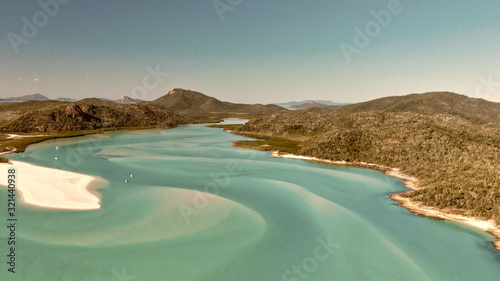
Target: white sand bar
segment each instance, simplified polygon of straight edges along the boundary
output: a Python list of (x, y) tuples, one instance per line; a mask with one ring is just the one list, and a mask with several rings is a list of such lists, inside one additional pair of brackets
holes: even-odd
[(43, 167), (19, 161), (10, 161), (10, 164), (0, 164), (0, 185), (7, 187), (7, 170), (15, 166), (17, 169), (17, 176), (18, 176), (16, 189), (20, 192), (22, 202), (40, 207), (60, 209), (81, 210), (91, 210), (100, 208), (100, 199), (95, 195), (88, 191), (88, 186), (97, 179), (94, 177), (77, 173), (55, 169)]

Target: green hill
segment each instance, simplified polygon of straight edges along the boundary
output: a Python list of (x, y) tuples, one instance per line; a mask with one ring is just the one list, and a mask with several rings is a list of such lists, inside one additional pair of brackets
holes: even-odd
[(186, 119), (163, 108), (151, 105), (119, 105), (114, 103), (113, 107), (106, 105), (98, 105), (82, 102), (74, 103), (49, 106), (39, 109), (27, 112), (3, 125), (1, 129), (2, 132), (31, 133), (51, 133), (69, 131), (91, 130), (107, 128), (134, 127), (163, 127), (170, 128), (182, 123), (186, 123)]
[(286, 109), (276, 105), (266, 105), (256, 104), (252, 105), (246, 104), (239, 104), (221, 101), (217, 99), (198, 92), (176, 88), (172, 90), (167, 94), (149, 103), (155, 105), (162, 106), (177, 113), (189, 115), (202, 115), (211, 113), (234, 114), (249, 114), (260, 115), (286, 111)]
[[(380, 99), (365, 103), (348, 105), (336, 112), (326, 113), (304, 112), (289, 112), (252, 119), (247, 124), (231, 129), (240, 134), (264, 139), (253, 143), (254, 148), (267, 150), (278, 149), (287, 152), (338, 161), (365, 162), (400, 168), (404, 173), (418, 178), (420, 190), (406, 193), (403, 195), (426, 205), (470, 216), (474, 216), (486, 219), (493, 219), (500, 225), (500, 130), (496, 121), (500, 104), (474, 99), (451, 93), (428, 93), (420, 95), (413, 95)], [(247, 141), (238, 144), (247, 148), (252, 146), (252, 142)], [(289, 146), (284, 149), (280, 148), (280, 139)], [(290, 146), (290, 142), (295, 142), (296, 146)]]
[(403, 96), (396, 96), (377, 99), (361, 103), (347, 105), (339, 108), (339, 112), (351, 113), (358, 112), (380, 111), (391, 112), (407, 112), (445, 114), (454, 115), (465, 119), (475, 123), (498, 127), (500, 126), (500, 104), (480, 99), (471, 98), (464, 95), (448, 92), (431, 92), (422, 94), (414, 94)]

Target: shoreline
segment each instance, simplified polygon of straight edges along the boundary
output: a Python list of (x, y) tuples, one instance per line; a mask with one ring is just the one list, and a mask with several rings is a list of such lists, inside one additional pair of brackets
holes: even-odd
[[(187, 125), (185, 124), (178, 124), (175, 126), (170, 128), (156, 127), (130, 127), (108, 128), (104, 128), (92, 130), (70, 131), (66, 131), (51, 133), (44, 135), (20, 135), (12, 133), (3, 133), (6, 135), (13, 135), (18, 137), (10, 138), (0, 142), (0, 151), (5, 154), (14, 153), (22, 153), (31, 145), (57, 139), (64, 139), (87, 136), (92, 135), (98, 135), (103, 134), (108, 132), (133, 131), (151, 130), (160, 129), (171, 129), (181, 125)], [(8, 149), (4, 151), (1, 149)]]
[[(399, 206), (404, 207), (414, 214), (429, 217), (436, 219), (453, 221), (462, 223), (484, 231), (494, 236), (495, 240), (491, 242), (499, 252), (500, 250), (500, 227), (496, 225), (493, 221), (487, 221), (474, 218), (450, 214), (442, 210), (414, 202), (411, 199), (402, 197), (400, 193), (388, 195), (391, 199), (399, 203)], [(322, 159), (314, 157), (305, 156), (290, 154), (282, 154), (276, 150), (272, 150), (270, 157), (275, 158), (287, 158), (314, 161), (331, 164), (347, 166), (351, 166), (374, 169), (384, 172), (386, 175), (402, 179), (406, 187), (412, 190), (418, 190), (418, 179), (404, 174), (397, 168), (392, 168), (381, 165), (371, 163), (359, 162), (334, 161), (326, 159)]]
[(393, 194), (389, 196), (393, 200), (398, 202), (399, 206), (403, 207), (407, 209), (414, 214), (429, 217), (436, 219), (443, 220), (458, 222), (468, 225), (486, 232), (494, 236), (495, 240), (491, 242), (499, 252), (500, 250), (500, 228), (495, 225), (492, 221), (479, 220), (479, 219), (446, 213), (434, 207), (424, 206), (421, 204), (413, 202), (408, 198), (401, 197), (399, 194)]
[(37, 207), (51, 209), (76, 210), (95, 210), (101, 207), (101, 202), (99, 194), (91, 192), (103, 185), (104, 180), (93, 176), (67, 171), (44, 167), (24, 162), (11, 160), (9, 163), (0, 164), (0, 170), (2, 174), (0, 177), (0, 184), (3, 188), (7, 188), (7, 169), (16, 167), (18, 174), (18, 185), (16, 188), (19, 193), (19, 200), (26, 204)]
[[(6, 178), (8, 166), (11, 165), (18, 168), (18, 174), (21, 166), (25, 168), (20, 182), (29, 182), (33, 186), (38, 186), (38, 188), (30, 188), (25, 185), (16, 187), (21, 201), (26, 204), (36, 207), (48, 209), (71, 210), (93, 210), (100, 209), (101, 205), (100, 193), (94, 192), (106, 183), (104, 179), (84, 174), (40, 166), (33, 164), (20, 161), (16, 161), (1, 157), (10, 154), (23, 152), (30, 146), (58, 139), (67, 139), (95, 135), (99, 135), (109, 132), (132, 131), (155, 130), (165, 128), (134, 128), (122, 127), (124, 128), (102, 129), (86, 131), (73, 131), (66, 135), (41, 135), (39, 136), (8, 134), (11, 138), (6, 141), (19, 140), (31, 137), (43, 137), (43, 139), (28, 143), (23, 145), (21, 149), (12, 146), (10, 150), (0, 152), (0, 159), (7, 159), (7, 163), (0, 163), (0, 188), (7, 188), (7, 180)], [(52, 173), (53, 177), (48, 180), (46, 176)], [(43, 189), (45, 194), (38, 192)]]
[(12, 153), (16, 153), (17, 151), (17, 150), (15, 147), (13, 150), (3, 151), (5, 152), (0, 152), (0, 156), (7, 155)]

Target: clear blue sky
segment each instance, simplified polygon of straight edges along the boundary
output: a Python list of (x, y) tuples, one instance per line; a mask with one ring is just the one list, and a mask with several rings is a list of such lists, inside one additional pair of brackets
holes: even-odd
[[(41, 0), (41, 3), (58, 3), (58, 12), (53, 4), (47, 13), (36, 0), (0, 1), (0, 97), (17, 96), (40, 93), (51, 98), (63, 97), (80, 98), (95, 96), (114, 99), (133, 93), (150, 101), (177, 87), (194, 90), (232, 102), (267, 103), (309, 99), (327, 99), (339, 102), (357, 102), (384, 96), (447, 90), (500, 102), (500, 1), (432, 0), (323, 1), (275, 0), (162, 1), (158, 0), (126, 1), (70, 0)], [(362, 40), (356, 46), (357, 26), (364, 34), (368, 23), (369, 44)], [(390, 22), (385, 16), (383, 24), (376, 23), (372, 12), (390, 13)], [(348, 59), (340, 46), (358, 48)], [(148, 69), (160, 69), (156, 80), (148, 77)], [(25, 26), (34, 24), (36, 32)]]

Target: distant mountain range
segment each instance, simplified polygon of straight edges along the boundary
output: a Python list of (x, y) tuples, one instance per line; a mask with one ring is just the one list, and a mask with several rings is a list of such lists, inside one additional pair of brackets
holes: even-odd
[[(195, 101), (193, 105), (193, 111), (206, 112), (213, 112), (233, 110), (240, 112), (253, 113), (258, 113), (260, 114), (274, 111), (276, 108), (271, 105), (276, 105), (284, 108), (296, 110), (297, 109), (310, 109), (315, 107), (336, 106), (346, 105), (348, 103), (338, 103), (328, 100), (313, 100), (295, 101), (283, 103), (276, 103), (269, 105), (256, 105), (236, 104), (227, 102), (223, 102), (211, 97), (206, 96), (202, 98), (197, 97), (195, 93), (202, 94), (197, 92), (181, 89), (174, 89), (167, 94), (181, 93), (181, 95), (167, 97), (163, 96), (151, 103), (160, 103), (167, 107), (175, 107), (178, 111), (181, 107), (180, 111), (187, 109), (186, 98), (179, 96), (190, 95), (187, 99)], [(0, 102), (17, 102), (51, 100), (47, 97), (38, 93), (31, 95), (27, 95), (19, 97), (0, 98)], [(105, 101), (111, 101), (120, 104), (131, 104), (145, 102), (140, 99), (134, 99), (128, 96), (123, 96), (123, 98), (116, 100), (112, 100), (105, 98), (96, 98)], [(72, 98), (59, 97), (54, 101), (73, 102), (79, 101)], [(244, 110), (242, 106), (247, 107)]]
[[(16, 102), (33, 101), (37, 101), (50, 100), (49, 98), (43, 95), (37, 93), (37, 94), (21, 96), (22, 97), (12, 97), (6, 98), (4, 99), (0, 98), (0, 102)], [(118, 100), (113, 100), (114, 103), (115, 102), (121, 104), (129, 104), (142, 102), (143, 100), (138, 99), (134, 99), (127, 96), (124, 96), (124, 97)], [(76, 102), (77, 100), (76, 99), (60, 97), (60, 98), (55, 99), (55, 101), (72, 102)], [(101, 100), (108, 101), (112, 101), (112, 100), (107, 99), (103, 98), (98, 98)]]
[(312, 102), (318, 104), (328, 105), (329, 106), (334, 105), (338, 106), (348, 104), (346, 103), (337, 103), (330, 100), (305, 100), (303, 101), (296, 101), (281, 103), (273, 103), (273, 104), (289, 109), (287, 108), (291, 108), (293, 106), (298, 106), (311, 103)]
[(45, 96), (42, 95), (37, 93), (38, 94), (29, 95), (18, 97), (11, 97), (3, 99), (0, 98), (0, 101), (3, 102), (10, 101), (14, 102), (18, 102), (34, 100), (40, 101), (45, 100), (51, 100)]
[(70, 98), (63, 98), (61, 97), (54, 100), (59, 101), (73, 102), (77, 101), (77, 100)]
[[(12, 121), (24, 114), (47, 108), (55, 108), (59, 105), (74, 103), (78, 105), (90, 105), (102, 107), (114, 108), (119, 105), (146, 105), (163, 108), (170, 112), (184, 116), (189, 120), (196, 116), (211, 117), (213, 120), (231, 115), (245, 114), (250, 116), (274, 114), (289, 111), (278, 105), (246, 104), (241, 104), (222, 101), (195, 91), (177, 88), (170, 91), (165, 95), (153, 101), (147, 102), (125, 96), (121, 99), (114, 101), (96, 98), (89, 98), (77, 101), (67, 98), (59, 98), (58, 101), (51, 100), (41, 94), (37, 94), (20, 97), (4, 99), (4, 101), (16, 102), (0, 106), (0, 112), (4, 115), (0, 117), (0, 124)], [(481, 124), (500, 128), (500, 105), (496, 103), (448, 92), (432, 92), (434, 93), (414, 94), (381, 98), (365, 102), (340, 106), (330, 101), (315, 101), (311, 100), (304, 103), (295, 102), (285, 103), (294, 109), (301, 109), (311, 113), (325, 113), (329, 112), (346, 113), (369, 112), (411, 112), (423, 114), (444, 114), (456, 116), (477, 124)], [(21, 103), (14, 101), (30, 101)], [(10, 128), (15, 130), (15, 126)]]
[(309, 102), (297, 105), (293, 105), (288, 108), (291, 109), (308, 109), (316, 107), (326, 107), (330, 105), (328, 105), (323, 103), (319, 103), (314, 101), (311, 101)]
[(114, 101), (120, 104), (131, 104), (143, 102), (143, 100), (139, 99), (134, 99), (128, 96), (124, 96), (123, 98), (119, 100), (116, 100)]

